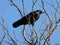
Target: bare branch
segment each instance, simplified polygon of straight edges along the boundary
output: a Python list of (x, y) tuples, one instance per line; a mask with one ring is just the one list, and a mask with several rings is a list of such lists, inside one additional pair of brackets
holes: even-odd
[(4, 40), (6, 35), (5, 25), (4, 22), (5, 24), (4, 20), (4, 16), (2, 16), (2, 23), (0, 23), (0, 24), (3, 28), (4, 34), (2, 37), (1, 42), (0, 40), (0, 45), (1, 45)]
[(24, 6), (24, 0), (22, 0), (22, 4), (23, 10), (23, 15), (25, 15)]
[(8, 36), (9, 36), (14, 45), (17, 45), (17, 43), (10, 35), (7, 28), (6, 28)]
[(49, 39), (50, 37), (53, 33), (57, 27), (59, 25), (56, 25), (60, 22), (60, 18), (56, 23), (55, 27), (52, 29), (51, 30), (49, 34), (45, 40), (43, 44), (44, 45), (45, 45), (45, 44)]
[(51, 20), (47, 12), (46, 13), (46, 9), (44, 7), (44, 1), (42, 0), (41, 1), (43, 8), (43, 9), (47, 16), (50, 22), (51, 22)]
[(20, 9), (18, 7), (13, 1), (14, 0), (10, 0), (10, 1), (12, 4), (11, 5), (15, 7), (18, 11), (22, 17), (23, 17), (22, 13)]
[(26, 38), (24, 34), (25, 29), (25, 25), (24, 25), (22, 33), (25, 40), (28, 44), (31, 44)]
[(38, 0), (34, 0), (36, 1), (32, 0), (32, 12), (35, 4), (36, 4)]
[(7, 41), (5, 41), (6, 43), (11, 45), (13, 44)]
[[(8, 35), (13, 43), (15, 44), (13, 45), (17, 45), (17, 44), (12, 38), (9, 33), (7, 28), (5, 24), (4, 17), (2, 17), (2, 23), (0, 23), (0, 24), (3, 28), (4, 30), (4, 34), (0, 42), (0, 44), (4, 41), (5, 35), (8, 34)], [(8, 33), (6, 33), (6, 32), (7, 32)]]

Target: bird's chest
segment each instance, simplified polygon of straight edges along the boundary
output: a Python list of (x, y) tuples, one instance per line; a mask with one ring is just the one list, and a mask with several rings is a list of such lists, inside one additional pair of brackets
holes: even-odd
[(38, 20), (39, 16), (40, 15), (34, 15), (35, 21)]
[(32, 15), (30, 19), (30, 22), (33, 23), (37, 20), (38, 20), (39, 16), (37, 15)]
[(29, 15), (25, 18), (27, 18), (27, 22), (30, 24), (34, 24), (35, 21), (38, 20), (39, 16), (40, 15), (34, 14), (35, 15), (31, 14), (33, 15)]

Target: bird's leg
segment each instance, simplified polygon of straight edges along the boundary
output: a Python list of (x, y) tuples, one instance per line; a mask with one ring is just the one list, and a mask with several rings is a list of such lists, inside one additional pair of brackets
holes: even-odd
[(32, 24), (32, 30), (34, 30), (34, 24)]

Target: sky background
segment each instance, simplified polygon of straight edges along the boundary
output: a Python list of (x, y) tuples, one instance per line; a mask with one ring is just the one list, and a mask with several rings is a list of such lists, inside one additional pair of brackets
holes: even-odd
[[(19, 15), (19, 13), (15, 7), (10, 5), (11, 3), (9, 2), (9, 0), (0, 0), (0, 16), (1, 16), (0, 18), (0, 22), (3, 21), (1, 19), (2, 16), (4, 16), (4, 21), (5, 21), (5, 24), (7, 27), (9, 31), (9, 34), (12, 36), (13, 39), (15, 39), (15, 37), (14, 37), (14, 31), (16, 35), (16, 39), (19, 39), (19, 42), (21, 42), (22, 39), (22, 28), (23, 26), (20, 26), (17, 28), (13, 28), (12, 25), (15, 21), (17, 21), (18, 19), (21, 19), (21, 16)], [(55, 43), (60, 43), (60, 24), (58, 26), (57, 29), (54, 31), (53, 35), (51, 36), (51, 45), (54, 45)], [(44, 20), (48, 21), (47, 17), (43, 14), (40, 16), (40, 18), (38, 19), (38, 21), (36, 21), (36, 23), (35, 23), (35, 28), (37, 30), (37, 32), (39, 32), (40, 35), (39, 29), (42, 28), (41, 24), (42, 24), (41, 22), (42, 22), (42, 18), (44, 18)], [(31, 9), (32, 9), (32, 0), (24, 0), (24, 6), (25, 6), (25, 14), (27, 14), (32, 11)], [(21, 3), (21, 0), (14, 0), (14, 3), (16, 3), (16, 5), (22, 10), (22, 3)], [(40, 1), (38, 1), (38, 3), (36, 3), (36, 5), (34, 6), (34, 10), (38, 10), (38, 9), (43, 11), (39, 5), (40, 5)], [(2, 30), (3, 28), (0, 26), (0, 39), (1, 39), (3, 33), (3, 30)], [(25, 29), (26, 28), (27, 32), (28, 32), (28, 29), (31, 29), (31, 25), (26, 25)], [(49, 10), (48, 13), (52, 13), (50, 12), (51, 11), (51, 9), (53, 10), (53, 8), (51, 8), (47, 5), (46, 7), (47, 7), (47, 9)], [(6, 37), (5, 40), (8, 40), (7, 38), (9, 37), (6, 35)], [(5, 42), (4, 45), (8, 45)], [(57, 15), (57, 19), (59, 15)], [(18, 43), (20, 45), (21, 43)], [(53, 1), (54, 2), (54, 0)], [(48, 1), (49, 2), (49, 1)], [(50, 3), (51, 3), (51, 2)], [(55, 3), (54, 3), (55, 4)], [(45, 18), (44, 17), (45, 17)]]

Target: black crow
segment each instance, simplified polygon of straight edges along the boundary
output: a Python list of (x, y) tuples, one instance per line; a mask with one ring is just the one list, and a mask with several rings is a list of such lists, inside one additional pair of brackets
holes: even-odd
[(41, 10), (38, 10), (31, 12), (17, 21), (13, 23), (13, 27), (15, 27), (15, 28), (21, 25), (31, 24), (34, 25), (34, 23), (37, 19), (38, 21), (39, 16), (43, 13)]

